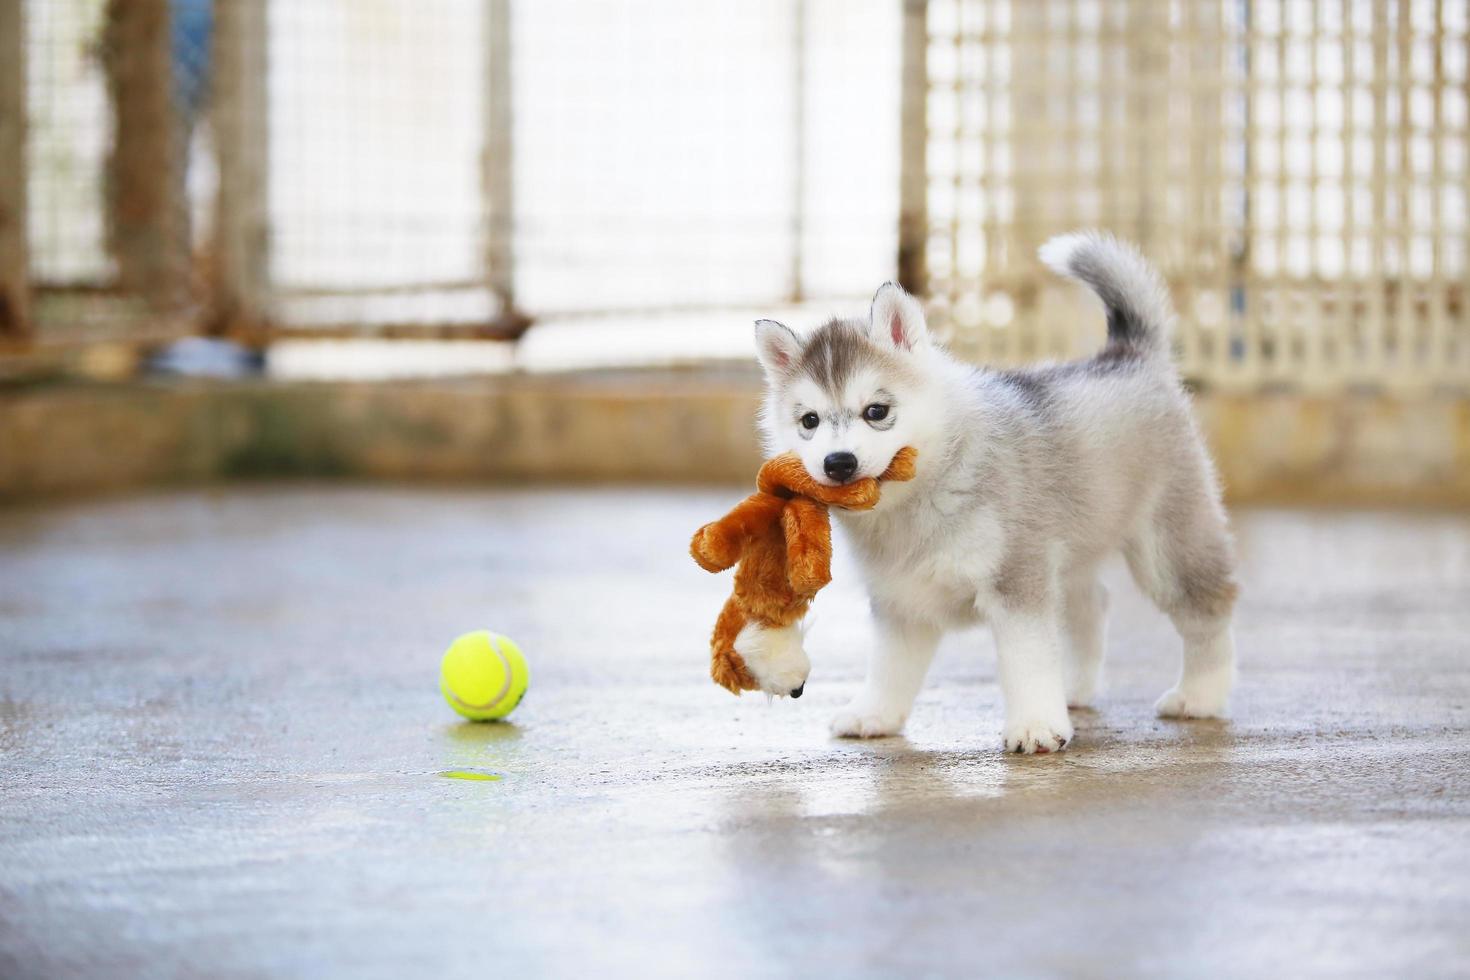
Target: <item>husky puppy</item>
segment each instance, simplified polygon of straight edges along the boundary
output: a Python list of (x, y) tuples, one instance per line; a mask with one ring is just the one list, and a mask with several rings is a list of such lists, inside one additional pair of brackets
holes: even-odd
[[(833, 319), (803, 338), (771, 319), (756, 322), (757, 351), (768, 385), (761, 425), (771, 451), (796, 451), (813, 477), (831, 485), (880, 474), (903, 445), (918, 449), (916, 479), (885, 486), (879, 506), (867, 513), (836, 512), (863, 568), (878, 632), (862, 690), (830, 723), (837, 736), (878, 737), (901, 731), (944, 631), (986, 621), (994, 632), (1005, 711), (1003, 746), (1016, 753), (1057, 752), (1074, 738), (1067, 707), (1089, 705), (1098, 691), (1108, 596), (1098, 580), (1099, 564), (1120, 549), (1138, 586), (1172, 619), (1183, 641), (1182, 672), (1155, 707), (1162, 716), (1196, 718), (1223, 715), (1235, 675), (1231, 615), (1236, 592), (1232, 547), (1216, 479), (1168, 351), (1173, 311), (1162, 279), (1134, 248), (1102, 234), (1082, 233), (1053, 239), (1039, 253), (1047, 266), (1095, 290), (1107, 310), (1107, 343), (1089, 360), (1005, 372), (959, 364), (930, 339), (920, 303), (893, 282), (878, 289), (867, 320)], [(790, 647), (804, 680), (806, 660), (798, 639)]]

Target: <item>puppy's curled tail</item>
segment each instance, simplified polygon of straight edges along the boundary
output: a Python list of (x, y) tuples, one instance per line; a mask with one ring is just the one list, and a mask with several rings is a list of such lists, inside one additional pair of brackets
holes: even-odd
[(1055, 237), (1040, 247), (1039, 256), (1046, 265), (1058, 273), (1086, 284), (1100, 297), (1107, 311), (1108, 348), (1155, 354), (1167, 353), (1174, 317), (1171, 301), (1162, 277), (1134, 246), (1103, 232), (1085, 231)]

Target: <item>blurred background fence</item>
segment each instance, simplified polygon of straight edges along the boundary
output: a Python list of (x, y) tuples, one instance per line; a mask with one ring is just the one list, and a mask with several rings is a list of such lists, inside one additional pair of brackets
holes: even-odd
[[(1035, 262), (1035, 246), (1055, 232), (1096, 225), (1137, 241), (1166, 271), (1181, 310), (1180, 358), (1194, 381), (1229, 388), (1470, 387), (1470, 316), (1465, 307), (1470, 130), (1467, 126), (1467, 5), (1459, 0), (736, 0), (579, 2), (569, 0), (6, 0), (0, 3), (0, 331), (9, 350), (120, 339), (141, 344), (192, 333), (227, 334), (262, 346), (289, 337), (517, 337), (531, 324), (586, 320), (577, 343), (616, 345), (630, 320), (677, 312), (695, 329), (748, 330), (743, 310), (859, 308), (878, 282), (896, 276), (928, 298), (936, 323), (964, 356), (1000, 363), (1081, 353), (1096, 342), (1101, 323)], [(724, 310), (728, 327), (709, 328), (694, 313)]]
[(1466, 3), (1427, 0), (1138, 0), (1102, 3), (940, 0), (928, 5), (926, 156), (924, 188), (911, 190), (911, 207), (928, 209), (923, 234), (936, 308), (966, 349), (983, 360), (1011, 360), (1077, 352), (1073, 321), (1049, 305), (1052, 296), (1033, 256), (1045, 237), (1080, 225), (1102, 226), (1137, 241), (1166, 271), (1181, 311), (1180, 353), (1188, 375), (1218, 384), (1318, 387), (1463, 385), (1470, 380), (1470, 340), (1465, 311), (1467, 158)]
[[(211, 329), (267, 328), (269, 334), (514, 336), (528, 318), (733, 306), (861, 296), (891, 274), (897, 200), (897, 5), (824, 0), (688, 3), (670, 0), (512, 2), (508, 0), (116, 0), (22, 0), (24, 35), (9, 35), (29, 110), (28, 164), (31, 325), (40, 340), (74, 337), (81, 322), (157, 332), (164, 311)], [(124, 241), (118, 229), (135, 229), (142, 241)]]

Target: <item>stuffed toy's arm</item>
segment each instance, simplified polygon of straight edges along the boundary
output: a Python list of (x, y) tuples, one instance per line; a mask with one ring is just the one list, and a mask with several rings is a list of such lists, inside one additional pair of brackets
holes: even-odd
[(896, 453), (885, 472), (878, 478), (880, 482), (892, 481), (897, 482), (903, 482), (912, 480), (916, 472), (916, 464), (917, 450), (909, 446), (905, 446)]
[(793, 590), (799, 594), (813, 594), (830, 583), (831, 535), (830, 519), (826, 505), (803, 497), (797, 497), (788, 502), (782, 516), (782, 526), (787, 549), (787, 578)]
[(690, 548), (691, 555), (700, 566), (711, 572), (720, 572), (734, 566), (740, 559), (747, 542), (756, 535), (779, 519), (784, 501), (778, 498), (759, 493), (749, 496), (721, 519), (703, 526), (694, 534)]

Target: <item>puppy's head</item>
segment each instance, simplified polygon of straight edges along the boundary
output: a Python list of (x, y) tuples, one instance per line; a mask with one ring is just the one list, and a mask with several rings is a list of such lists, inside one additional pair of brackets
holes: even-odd
[(774, 320), (756, 321), (756, 348), (768, 382), (762, 425), (771, 454), (794, 451), (813, 478), (828, 486), (881, 475), (897, 451), (906, 444), (921, 447), (940, 407), (933, 404), (933, 386), (924, 382), (931, 344), (920, 302), (892, 282), (877, 290), (868, 319), (832, 319), (804, 338)]

